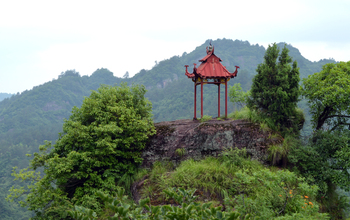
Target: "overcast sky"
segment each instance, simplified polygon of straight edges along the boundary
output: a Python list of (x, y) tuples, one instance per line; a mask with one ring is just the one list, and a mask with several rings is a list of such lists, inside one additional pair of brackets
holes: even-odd
[(171, 1), (159, 0), (125, 1), (117, 0), (113, 1), (63, 0), (58, 1), (36, 0), (16, 1), (0, 0), (0, 92), (17, 93), (52, 80), (65, 70), (74, 69), (82, 75), (90, 75), (98, 68), (107, 68), (120, 78), (128, 71), (131, 77), (142, 69), (151, 69), (155, 62), (170, 58), (175, 55), (181, 55), (185, 52), (189, 53), (208, 39), (228, 39), (248, 41), (252, 44), (267, 45), (274, 42), (285, 42), (299, 49), (303, 56), (313, 62), (325, 58), (333, 58), (337, 61), (350, 61), (350, 1), (333, 0), (329, 1), (320, 0), (282, 1), (259, 0), (255, 1), (201, 1), (181, 0)]

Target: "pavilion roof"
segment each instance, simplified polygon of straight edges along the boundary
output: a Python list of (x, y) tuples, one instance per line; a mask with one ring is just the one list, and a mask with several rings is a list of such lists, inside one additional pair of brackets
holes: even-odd
[(196, 73), (203, 78), (231, 78), (231, 75), (229, 71), (220, 63), (221, 61), (222, 60), (213, 53), (212, 54), (208, 55), (201, 60), (203, 60), (199, 67), (197, 68)]
[(202, 62), (198, 68), (194, 67), (193, 72), (194, 73), (189, 73), (186, 67), (186, 75), (190, 78), (194, 78), (196, 75), (201, 78), (232, 78), (236, 76), (237, 72), (231, 73), (226, 69), (226, 67), (221, 64), (221, 59), (214, 54), (214, 48), (210, 51), (207, 50), (207, 55), (199, 61)]

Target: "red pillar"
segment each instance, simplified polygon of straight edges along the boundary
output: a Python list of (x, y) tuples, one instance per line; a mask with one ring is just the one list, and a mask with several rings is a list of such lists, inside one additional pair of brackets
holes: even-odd
[(227, 79), (225, 79), (225, 118), (227, 118)]
[(201, 79), (201, 119), (203, 116), (203, 79)]
[(220, 82), (218, 85), (218, 117), (220, 117)]
[(194, 120), (197, 119), (196, 116), (196, 81), (194, 84)]

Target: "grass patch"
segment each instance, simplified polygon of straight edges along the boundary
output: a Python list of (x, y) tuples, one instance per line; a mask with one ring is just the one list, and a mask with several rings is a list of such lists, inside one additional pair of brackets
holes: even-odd
[[(305, 121), (305, 119), (304, 114), (302, 109), (298, 108), (295, 109), (296, 113), (296, 119), (295, 117), (291, 117), (286, 123), (288, 124), (287, 128), (280, 127), (280, 126), (275, 124), (271, 118), (263, 114), (261, 114), (256, 110), (251, 110), (246, 106), (237, 111), (235, 111), (229, 114), (228, 117), (229, 118), (236, 120), (241, 119), (247, 120), (253, 123), (259, 123), (260, 127), (263, 132), (269, 132), (271, 131), (276, 132), (282, 134), (281, 136), (287, 136), (291, 134), (298, 134), (299, 130), (301, 130)], [(296, 123), (296, 126), (293, 125), (293, 123)]]
[(235, 111), (229, 114), (228, 117), (229, 118), (236, 120), (242, 119), (247, 120), (253, 123), (259, 123), (260, 125), (260, 127), (263, 132), (272, 131), (279, 132), (279, 127), (277, 127), (271, 119), (260, 114), (255, 110), (252, 110), (245, 106), (238, 111)]
[(186, 153), (186, 149), (184, 148), (179, 148), (175, 150), (175, 154), (180, 157), (183, 157)]
[[(169, 173), (174, 170), (174, 164), (170, 162), (162, 162), (156, 161), (153, 165), (153, 166), (151, 170), (146, 170), (143, 174), (145, 179), (143, 183), (143, 186), (140, 192), (142, 198), (146, 198), (149, 197), (154, 202), (158, 202), (165, 198), (163, 198), (163, 188), (160, 188), (164, 180)], [(139, 180), (143, 178), (139, 176)]]
[(212, 119), (212, 116), (205, 115), (200, 119), (201, 123), (208, 121)]
[(260, 124), (260, 129), (265, 133), (271, 131), (271, 130), (267, 124), (263, 122), (261, 123)]
[(290, 215), (294, 213), (317, 214), (319, 206), (315, 200), (317, 192), (317, 187), (309, 186), (304, 180), (288, 170), (282, 170), (274, 168), (270, 169), (265, 167), (257, 161), (249, 159), (245, 150), (234, 149), (223, 152), (219, 158), (208, 157), (200, 161), (188, 160), (184, 161), (176, 168), (172, 170), (172, 167), (163, 163), (155, 163), (154, 167), (149, 173), (142, 190), (144, 197), (151, 197), (152, 204), (162, 204), (166, 203), (167, 195), (163, 192), (173, 188), (196, 189), (197, 202), (204, 202), (211, 201), (218, 205), (224, 204), (227, 210), (236, 210), (241, 213), (250, 214), (255, 218), (264, 219), (272, 219), (276, 217)]

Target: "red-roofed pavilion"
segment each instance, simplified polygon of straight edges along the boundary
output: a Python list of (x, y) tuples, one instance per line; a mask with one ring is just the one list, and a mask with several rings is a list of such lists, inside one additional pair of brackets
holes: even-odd
[(227, 82), (232, 78), (236, 77), (239, 67), (235, 65), (236, 69), (235, 72), (231, 73), (220, 63), (222, 60), (214, 54), (214, 48), (210, 43), (209, 50), (207, 46), (207, 55), (203, 59), (199, 60), (201, 63), (197, 69), (195, 62), (194, 64), (193, 73), (189, 73), (187, 69), (189, 65), (185, 65), (186, 69), (185, 75), (192, 79), (194, 83), (194, 119), (196, 119), (196, 86), (201, 84), (201, 117), (203, 117), (203, 84), (214, 84), (218, 86), (218, 117), (220, 117), (220, 85), (225, 83), (225, 117), (227, 117)]

